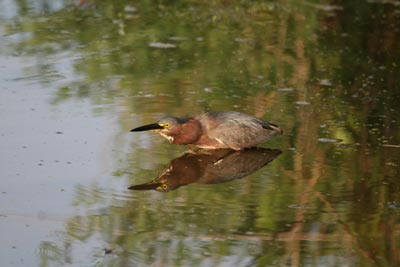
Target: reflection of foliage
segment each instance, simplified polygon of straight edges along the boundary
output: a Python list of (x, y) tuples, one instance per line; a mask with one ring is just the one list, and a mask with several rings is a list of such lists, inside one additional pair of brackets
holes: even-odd
[[(90, 98), (95, 103), (119, 103), (130, 110), (121, 112), (121, 121), (130, 123), (129, 113), (144, 114), (141, 120), (150, 120), (146, 114), (177, 114), (197, 112), (203, 109), (242, 109), (262, 117), (267, 111), (270, 120), (282, 122), (287, 134), (285, 140), (272, 141), (272, 145), (292, 147), (266, 169), (244, 180), (227, 185), (189, 187), (164, 195), (137, 193), (121, 199), (111, 193), (111, 206), (103, 200), (109, 192), (98, 188), (77, 189), (76, 205), (81, 207), (106, 206), (103, 210), (71, 218), (67, 223), (67, 232), (72, 239), (87, 242), (94, 236), (118, 249), (119, 266), (139, 265), (146, 266), (157, 261), (170, 266), (195, 266), (208, 261), (215, 266), (231, 260), (227, 256), (238, 255), (234, 266), (246, 265), (241, 260), (248, 257), (253, 265), (308, 265), (311, 260), (327, 266), (356, 263), (363, 266), (381, 266), (398, 265), (399, 214), (390, 209), (386, 204), (400, 201), (398, 179), (400, 158), (398, 148), (381, 147), (386, 144), (399, 144), (399, 51), (400, 35), (394, 32), (399, 29), (399, 9), (388, 4), (342, 2), (340, 7), (293, 1), (278, 3), (259, 1), (236, 2), (222, 1), (141, 1), (134, 9), (125, 1), (81, 1), (82, 6), (71, 5), (44, 15), (28, 14), (7, 26), (7, 32), (31, 32), (13, 47), (18, 54), (39, 57), (38, 72), (45, 83), (57, 76), (57, 60), (43, 60), (68, 50), (73, 70), (80, 78), (58, 88), (54, 95), (54, 104), (72, 97)], [(132, 181), (146, 181), (148, 173), (132, 173), (156, 157), (166, 161), (180, 153), (178, 149), (161, 145), (157, 151), (136, 150), (129, 154), (129, 165), (118, 172), (129, 174)], [(344, 139), (342, 146), (315, 142), (319, 136)], [(151, 42), (174, 43), (177, 49), (157, 49), (148, 47)], [(291, 87), (294, 91), (276, 92), (277, 87)]]
[[(193, 90), (203, 99), (214, 102), (217, 96), (222, 99), (228, 96), (234, 104), (242, 106), (242, 99), (259, 91), (265, 91), (264, 84), (270, 80), (276, 82), (272, 64), (277, 64), (273, 57), (264, 58), (264, 50), (274, 46), (277, 38), (275, 27), (267, 23), (268, 19), (273, 19), (279, 6), (272, 4), (259, 3), (224, 6), (217, 2), (191, 5), (182, 4), (142, 4), (137, 11), (131, 12), (123, 1), (116, 3), (110, 1), (87, 5), (82, 8), (72, 6), (53, 13), (52, 16), (37, 21), (33, 26), (30, 20), (25, 20), (13, 26), (9, 31), (27, 31), (32, 32), (31, 38), (17, 45), (15, 50), (43, 57), (66, 50), (75, 51), (83, 56), (74, 59), (74, 67), (76, 72), (85, 74), (85, 79), (79, 84), (66, 86), (76, 91), (76, 96), (84, 96), (85, 90), (89, 90), (91, 96), (103, 95), (103, 101), (116, 94), (130, 95), (147, 94), (171, 96), (179, 103), (185, 104), (185, 98), (190, 97)], [(178, 45), (178, 49), (170, 50), (149, 49), (148, 44), (155, 41), (174, 42)], [(211, 86), (213, 94), (199, 90)], [(109, 82), (121, 76), (118, 86)], [(119, 91), (122, 89), (126, 92), (115, 92), (114, 89)], [(65, 97), (73, 96), (59, 93)], [(267, 73), (270, 68), (272, 76)]]
[(39, 248), (39, 254), (41, 261), (40, 266), (54, 266), (54, 263), (62, 264), (62, 260), (63, 251), (60, 250), (56, 245), (56, 244), (50, 242), (42, 241)]

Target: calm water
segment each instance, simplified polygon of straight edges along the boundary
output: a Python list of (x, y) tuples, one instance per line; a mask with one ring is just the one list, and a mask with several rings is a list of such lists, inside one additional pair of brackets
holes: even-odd
[[(167, 1), (22, 1), (2, 0), (0, 4), (0, 219), (0, 266), (400, 266), (400, 7), (396, 1), (257, 1), (238, 3), (231, 1), (176, 1), (172, 4)], [(259, 149), (241, 153), (199, 155), (187, 154), (187, 147), (171, 145), (154, 133), (129, 133), (131, 128), (156, 121), (164, 116), (196, 114), (207, 110), (232, 110), (243, 111), (276, 123), (285, 129), (285, 134), (265, 144)], [(173, 170), (168, 179), (163, 178), (168, 170)]]

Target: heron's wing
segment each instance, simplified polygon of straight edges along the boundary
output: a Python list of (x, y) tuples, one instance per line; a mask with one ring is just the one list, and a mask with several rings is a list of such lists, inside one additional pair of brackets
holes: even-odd
[(208, 134), (209, 137), (215, 139), (220, 142), (233, 149), (238, 150), (242, 148), (252, 147), (263, 142), (267, 140), (272, 136), (277, 133), (273, 130), (268, 129), (269, 124), (268, 123), (253, 117), (247, 118), (226, 118), (222, 121), (216, 125), (216, 127), (209, 129)]

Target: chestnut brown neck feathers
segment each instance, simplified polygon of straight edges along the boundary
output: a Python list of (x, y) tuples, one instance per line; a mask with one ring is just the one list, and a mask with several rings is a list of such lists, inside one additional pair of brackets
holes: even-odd
[(169, 130), (168, 135), (172, 137), (172, 143), (181, 145), (190, 144), (194, 144), (199, 139), (202, 134), (202, 128), (199, 121), (193, 119), (189, 119), (186, 123), (182, 124), (178, 124)]

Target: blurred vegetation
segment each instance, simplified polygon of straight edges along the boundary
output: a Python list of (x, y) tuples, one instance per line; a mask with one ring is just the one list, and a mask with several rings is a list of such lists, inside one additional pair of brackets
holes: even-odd
[[(42, 250), (50, 248), (58, 253), (43, 253), (42, 267), (72, 261), (70, 249), (78, 242), (88, 242), (93, 239), (105, 242), (110, 248), (93, 255), (99, 266), (146, 266), (158, 263), (168, 266), (217, 266), (229, 264), (233, 266), (341, 266), (395, 266), (400, 264), (400, 186), (398, 180), (400, 156), (399, 104), (400, 98), (400, 11), (399, 6), (389, 1), (231, 1), (82, 1), (67, 1), (59, 8), (53, 7), (50, 1), (14, 1), (19, 13), (4, 25), (7, 35), (20, 35), (12, 47), (1, 48), (2, 53), (11, 51), (14, 55), (37, 58), (37, 69), (26, 71), (40, 76), (44, 85), (63, 71), (58, 58), (68, 58), (76, 78), (53, 90), (53, 104), (78, 98), (89, 98), (96, 106), (114, 109), (120, 114), (122, 129), (132, 127), (132, 113), (136, 124), (150, 122), (164, 115), (192, 114), (206, 110), (232, 109), (245, 111), (278, 123), (285, 128), (286, 135), (268, 145), (283, 148), (286, 152), (264, 169), (249, 177), (229, 184), (188, 186), (167, 194), (138, 192), (120, 196), (121, 192), (110, 191), (111, 199), (108, 203), (99, 188), (77, 188), (76, 205), (81, 207), (106, 206), (104, 210), (71, 218), (67, 223), (63, 250), (44, 242)], [(145, 181), (171, 159), (180, 155), (182, 149), (159, 143), (157, 151), (150, 151), (136, 139), (128, 157), (117, 172), (133, 183)], [(340, 143), (319, 142), (318, 137), (325, 141), (340, 139)]]

